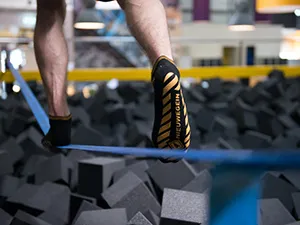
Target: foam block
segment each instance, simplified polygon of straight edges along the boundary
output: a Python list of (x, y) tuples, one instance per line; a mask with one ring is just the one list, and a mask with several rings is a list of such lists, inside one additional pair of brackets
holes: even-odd
[(89, 202), (84, 200), (81, 204), (74, 219), (73, 220), (73, 221), (77, 221), (78, 217), (80, 216), (82, 212), (88, 211), (101, 210), (101, 208), (95, 204), (93, 204)]
[(239, 140), (243, 147), (243, 148), (252, 149), (259, 149), (269, 147), (271, 143), (271, 137), (267, 135), (254, 131), (246, 131), (244, 135), (240, 137), (240, 140)]
[(273, 139), (272, 148), (277, 149), (286, 149), (284, 148), (292, 149), (296, 149), (298, 145), (299, 141), (299, 139), (295, 137), (291, 136), (284, 137), (286, 136), (283, 135), (279, 135), (274, 141)]
[(291, 214), (290, 213), (278, 199), (264, 199), (260, 200), (260, 213), (262, 225), (280, 225), (295, 222), (295, 220)]
[(145, 171), (149, 168), (148, 162), (143, 160), (133, 164), (115, 172), (113, 177), (115, 182), (121, 178), (129, 171), (133, 172), (137, 175)]
[(111, 184), (112, 178), (114, 172), (121, 169), (125, 167), (125, 160), (120, 158), (100, 157), (89, 159), (79, 161), (78, 189), (78, 193), (87, 196), (98, 198), (100, 197), (102, 192)]
[(292, 195), (294, 206), (295, 211), (297, 219), (300, 220), (300, 192), (295, 192), (297, 193), (293, 193)]
[(40, 187), (40, 186), (25, 183), (21, 186), (8, 198), (7, 199), (3, 207), (6, 211), (12, 215), (14, 215), (19, 209), (31, 214), (34, 216), (39, 215), (42, 211), (38, 209), (31, 208), (29, 205), (30, 204), (29, 202), (32, 197), (37, 193)]
[(208, 218), (207, 219), (208, 211), (208, 199), (207, 195), (203, 194), (189, 192), (178, 190), (170, 189), (166, 188), (164, 190), (161, 215), (160, 225), (171, 225), (176, 224), (180, 225), (181, 224), (185, 225), (192, 224), (190, 225), (201, 224), (207, 222)]
[(151, 181), (148, 175), (145, 171), (149, 168), (148, 162), (143, 160), (133, 164), (115, 172), (113, 177), (113, 181), (115, 182), (117, 181), (128, 172), (130, 171), (136, 174), (140, 179), (144, 181), (144, 182), (154, 195), (156, 195), (155, 192), (155, 190)]
[(87, 113), (84, 108), (80, 107), (71, 107), (70, 110), (72, 114), (72, 121), (73, 125), (77, 126), (78, 124), (82, 124), (86, 126), (89, 126), (90, 124), (90, 118), (88, 114)]
[(215, 120), (214, 121), (215, 116), (212, 110), (202, 109), (198, 112), (196, 119), (197, 128), (201, 130), (202, 131), (206, 132), (211, 130), (214, 124)]
[(262, 178), (262, 198), (265, 199), (274, 198), (278, 198), (289, 212), (291, 212), (293, 208), (293, 203), (291, 194), (298, 191), (298, 189), (283, 180), (272, 175), (268, 173)]
[(62, 219), (55, 216), (48, 212), (45, 212), (43, 213), (36, 218), (38, 218), (52, 225), (65, 225), (65, 223)]
[(8, 152), (3, 150), (0, 150), (0, 175), (10, 174), (13, 173), (13, 164), (10, 159), (10, 156)]
[(38, 184), (43, 184), (43, 183), (48, 181), (53, 182), (55, 182), (68, 185), (70, 181), (71, 175), (71, 171), (73, 167), (72, 163), (63, 155), (61, 154), (57, 154), (44, 161), (38, 165), (37, 170), (35, 173), (35, 183)]
[(24, 130), (28, 122), (27, 118), (26, 118), (23, 116), (19, 115), (13, 110), (12, 112), (7, 115), (4, 121), (4, 128), (5, 132), (12, 136), (16, 137), (18, 135)]
[(9, 154), (9, 157), (12, 163), (15, 163), (21, 160), (24, 155), (24, 152), (20, 145), (18, 145), (15, 138), (11, 137), (9, 139), (0, 145), (0, 149), (6, 150)]
[(137, 212), (144, 212), (150, 209), (157, 214), (160, 212), (161, 207), (157, 201), (146, 186), (141, 179), (139, 179), (133, 172), (129, 172), (111, 186), (105, 191), (103, 192), (102, 196), (103, 198), (111, 208), (127, 208), (127, 214), (128, 218), (132, 218)]
[(282, 176), (286, 179), (294, 186), (299, 190), (300, 190), (300, 173), (299, 171), (291, 170), (287, 170), (282, 172)]
[(140, 212), (138, 212), (128, 223), (128, 225), (154, 225)]
[(193, 161), (189, 163), (191, 163), (191, 165), (196, 172), (199, 173), (204, 170), (207, 169), (209, 170), (210, 169), (214, 167), (214, 165), (209, 163), (200, 162), (196, 161), (197, 162)]
[(48, 223), (27, 213), (20, 210), (19, 210), (14, 217), (10, 225), (52, 225)]
[(92, 211), (88, 211), (82, 212), (77, 221), (73, 224), (76, 225), (123, 225), (127, 224), (128, 218), (127, 220), (126, 209), (124, 208), (118, 208), (116, 209), (96, 210)]
[(143, 141), (151, 136), (151, 129), (148, 125), (148, 123), (142, 121), (138, 121), (135, 123), (131, 124), (128, 128), (128, 130), (125, 136), (126, 142), (126, 146), (137, 146), (143, 142)]
[(30, 156), (35, 154), (39, 154), (47, 156), (51, 156), (54, 154), (44, 149), (44, 148), (41, 143), (42, 136), (40, 132), (35, 128), (32, 125), (30, 128), (22, 132), (17, 138), (17, 142), (24, 150), (24, 161), (27, 161)]
[(182, 190), (187, 191), (199, 193), (202, 193), (208, 191), (209, 188), (211, 187), (212, 177), (208, 170), (203, 170), (199, 175), (185, 186), (182, 189)]
[(48, 159), (46, 156), (42, 155), (33, 155), (29, 157), (29, 158), (26, 162), (22, 171), (21, 170), (21, 175), (25, 176), (29, 176), (35, 174), (33, 173), (37, 172), (37, 171), (39, 164), (43, 162)]
[(99, 132), (96, 130), (90, 127), (86, 126), (82, 124), (83, 125), (79, 125), (72, 136), (72, 144), (83, 144), (83, 143), (87, 145), (109, 146), (111, 144), (111, 140), (108, 138), (107, 138)]
[(83, 201), (89, 202), (90, 203), (94, 205), (98, 204), (97, 203), (97, 200), (94, 198), (89, 197), (73, 193), (72, 193), (70, 197), (70, 204), (69, 217), (70, 221), (73, 221)]
[(288, 115), (282, 115), (278, 116), (278, 119), (281, 123), (286, 129), (290, 129), (297, 128), (298, 126), (296, 122)]
[(13, 195), (14, 193), (20, 186), (21, 185), (20, 182), (19, 178), (7, 175), (5, 175), (0, 177), (0, 196), (3, 197), (9, 197)]
[(234, 138), (238, 137), (238, 126), (236, 122), (236, 121), (229, 117), (221, 115), (219, 115), (215, 117), (215, 121), (212, 129), (216, 131), (218, 131), (222, 133), (225, 137), (230, 138)]
[(160, 218), (151, 210), (147, 210), (147, 211), (143, 213), (146, 218), (154, 225), (159, 225), (160, 221)]
[(66, 190), (61, 192), (53, 198), (50, 205), (50, 206), (43, 212), (47, 214), (47, 217), (51, 217), (52, 216), (59, 220), (64, 222), (65, 224), (68, 223), (69, 219), (70, 198), (70, 194), (69, 190)]
[(48, 182), (47, 182), (45, 183), (39, 187), (35, 194), (31, 196), (28, 200), (28, 206), (44, 211), (48, 210), (51, 205), (56, 201), (61, 201), (64, 199), (58, 199), (61, 197), (61, 193), (65, 192), (69, 192), (68, 186), (67, 188), (66, 186)]
[(181, 189), (197, 176), (197, 175), (194, 169), (184, 160), (182, 160), (175, 164), (165, 164), (159, 161), (157, 162), (148, 169), (147, 172), (152, 179), (161, 191), (165, 188)]
[(4, 210), (0, 209), (0, 221), (1, 225), (10, 225), (11, 222), (13, 218), (6, 212)]
[(287, 224), (284, 225), (300, 225), (300, 221), (296, 222)]
[(70, 184), (72, 188), (75, 188), (78, 184), (78, 164), (80, 160), (89, 159), (94, 157), (93, 155), (88, 153), (84, 151), (69, 151), (71, 152), (67, 155), (67, 159), (73, 164), (73, 168), (71, 176), (71, 184)]

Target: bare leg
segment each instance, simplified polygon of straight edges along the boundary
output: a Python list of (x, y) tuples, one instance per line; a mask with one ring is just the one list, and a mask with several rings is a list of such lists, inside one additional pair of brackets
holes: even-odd
[[(152, 73), (152, 82), (154, 89), (155, 100), (154, 104), (155, 108), (155, 116), (152, 134), (152, 140), (154, 147), (167, 150), (170, 149), (182, 149), (186, 151), (190, 145), (190, 139), (191, 133), (188, 118), (187, 109), (181, 89), (180, 82), (180, 73), (173, 61), (171, 47), (168, 30), (165, 10), (160, 0), (117, 0), (126, 14), (127, 19), (127, 23), (133, 35), (146, 52), (153, 66)], [(160, 159), (164, 162), (177, 162), (179, 159)]]
[(54, 116), (65, 116), (69, 115), (69, 111), (66, 99), (66, 84), (67, 72), (68, 54), (67, 47), (63, 32), (63, 25), (66, 11), (65, 0), (37, 0), (37, 20), (34, 37), (34, 43), (36, 59), (42, 78), (46, 93), (47, 91), (48, 101), (49, 115)]
[(71, 125), (72, 119), (68, 107), (66, 96), (66, 90), (68, 55), (67, 46), (63, 32), (63, 27), (66, 11), (66, 7), (65, 0), (37, 0), (37, 20), (34, 37), (34, 43), (36, 60), (42, 77), (44, 87), (47, 94), (50, 129), (43, 139), (42, 144), (50, 150), (59, 150), (55, 148), (55, 146), (69, 145), (71, 137)]
[(118, 0), (118, 2), (124, 11), (126, 15), (127, 20), (127, 24), (131, 32), (136, 39), (142, 47), (146, 52), (152, 64), (161, 56), (165, 56), (172, 60), (172, 52), (170, 43), (167, 23), (165, 10), (160, 0)]

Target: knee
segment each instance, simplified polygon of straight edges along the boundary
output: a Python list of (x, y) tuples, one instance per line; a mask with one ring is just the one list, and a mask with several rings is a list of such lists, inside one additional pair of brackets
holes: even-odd
[(41, 24), (42, 26), (51, 24), (55, 21), (60, 21), (63, 23), (65, 18), (66, 12), (66, 5), (65, 0), (37, 0), (37, 24)]
[(65, 0), (50, 0), (52, 1), (46, 0), (37, 0), (37, 10), (40, 11), (51, 11), (56, 13), (57, 11), (60, 12), (65, 12), (66, 8), (66, 4)]
[(117, 0), (118, 3), (123, 10), (124, 10), (125, 6), (125, 2), (128, 0)]
[(123, 10), (128, 6), (130, 5), (135, 6), (146, 6), (148, 4), (152, 4), (153, 2), (154, 1), (159, 1), (161, 0), (117, 0), (118, 3)]

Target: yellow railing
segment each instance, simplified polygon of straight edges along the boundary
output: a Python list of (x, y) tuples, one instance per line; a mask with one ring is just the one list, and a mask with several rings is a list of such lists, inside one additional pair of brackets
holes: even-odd
[[(276, 69), (283, 70), (287, 77), (300, 76), (300, 66), (295, 66), (291, 67), (287, 66), (251, 66), (247, 67), (200, 67), (188, 69), (181, 69), (181, 76), (185, 78), (205, 79), (214, 78), (218, 77), (224, 79), (247, 78), (253, 77), (266, 76), (271, 70)], [(112, 68), (110, 69), (76, 69), (69, 72), (68, 77), (68, 81), (76, 81), (80, 82), (89, 81), (98, 81), (114, 79), (132, 81), (149, 81), (150, 77), (151, 69), (119, 68)], [(21, 71), (22, 75), (26, 81), (35, 80), (42, 80), (38, 71)], [(8, 72), (2, 76), (1, 79), (7, 82), (13, 82), (14, 79), (10, 72)]]

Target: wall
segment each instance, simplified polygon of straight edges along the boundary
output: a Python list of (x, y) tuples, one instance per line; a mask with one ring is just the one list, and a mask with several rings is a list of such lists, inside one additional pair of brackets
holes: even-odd
[(278, 25), (257, 25), (255, 30), (250, 32), (233, 32), (229, 30), (225, 24), (199, 23), (184, 23), (181, 29), (182, 38), (192, 38), (189, 43), (183, 45), (190, 50), (185, 54), (190, 54), (194, 59), (217, 58), (222, 58), (223, 50), (224, 47), (233, 47), (237, 48), (241, 46), (245, 48), (248, 46), (254, 46), (256, 49), (256, 58), (275, 58), (279, 56), (279, 53), (282, 37), (281, 31), (282, 27)]

